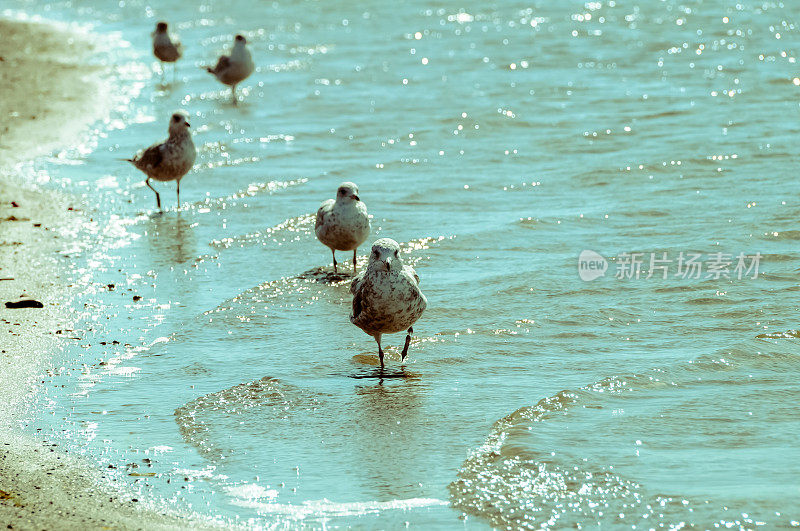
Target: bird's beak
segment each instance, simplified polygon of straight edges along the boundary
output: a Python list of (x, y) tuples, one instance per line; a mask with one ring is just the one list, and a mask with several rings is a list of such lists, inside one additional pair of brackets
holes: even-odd
[(385, 268), (387, 272), (390, 270), (392, 258), (391, 256), (389, 257), (388, 257), (384, 260)]
[(187, 122), (186, 121), (186, 126), (189, 127), (191, 127), (189, 123)]
[(353, 195), (352, 198), (356, 201), (360, 201), (360, 199), (358, 195)]

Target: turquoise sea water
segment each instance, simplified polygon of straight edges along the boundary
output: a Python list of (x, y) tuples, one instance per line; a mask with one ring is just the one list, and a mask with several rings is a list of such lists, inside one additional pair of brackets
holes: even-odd
[[(26, 427), (96, 461), (143, 497), (258, 526), (452, 529), (578, 527), (639, 528), (784, 528), (800, 525), (800, 397), (797, 319), (800, 219), (796, 170), (800, 69), (795, 60), (799, 31), (790, 5), (773, 2), (400, 2), (187, 2), (163, 9), (145, 2), (12, 2), (13, 12), (91, 25), (103, 44), (93, 61), (109, 65), (115, 109), (80, 148), (21, 168), (31, 179), (86, 197), (93, 222), (76, 230), (79, 244), (63, 253), (85, 295), (76, 303), (76, 330), (50, 371)], [(377, 370), (374, 341), (349, 323), (348, 279), (332, 277), (329, 251), (313, 237), (313, 212), (344, 180), (355, 181), (373, 217), (373, 236), (397, 239), (429, 300), (405, 366), (390, 352), (386, 372)], [(199, 152), (196, 169), (183, 180), (181, 209), (175, 210), (172, 184), (160, 185), (167, 212), (158, 213), (138, 171), (117, 161), (165, 135), (168, 116), (177, 107), (190, 112)], [(248, 37), (258, 69), (242, 86), (242, 102), (233, 107), (228, 91), (197, 66), (213, 62), (238, 30)], [(162, 86), (148, 36), (160, 19), (169, 21), (187, 48), (175, 81)], [(578, 275), (578, 256), (588, 249), (609, 259), (607, 275), (587, 283)], [(678, 276), (680, 254), (700, 254), (701, 278)], [(630, 253), (642, 253), (640, 278), (616, 278)], [(737, 277), (738, 254), (760, 256), (759, 270)], [(728, 277), (707, 274), (717, 252), (729, 256)], [(672, 261), (648, 279), (651, 253)], [(385, 338), (396, 350), (404, 336)]]

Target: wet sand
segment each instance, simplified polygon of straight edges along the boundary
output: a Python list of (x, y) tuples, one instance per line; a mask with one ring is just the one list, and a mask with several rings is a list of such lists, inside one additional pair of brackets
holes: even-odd
[[(92, 46), (82, 37), (44, 25), (0, 19), (0, 135), (0, 336), (0, 387), (3, 391), (0, 403), (0, 523), (9, 529), (98, 528), (102, 527), (159, 529), (210, 526), (192, 515), (167, 514), (143, 508), (147, 500), (137, 500), (113, 487), (113, 479), (83, 460), (60, 451), (56, 446), (21, 432), (20, 427), (28, 402), (37, 389), (37, 376), (50, 368), (52, 357), (60, 343), (73, 335), (69, 304), (77, 289), (67, 282), (70, 260), (61, 253), (71, 245), (70, 230), (90, 215), (78, 199), (41, 188), (34, 183), (24, 182), (15, 169), (16, 165), (69, 145), (91, 124), (109, 112), (104, 103), (100, 68), (81, 64)], [(32, 299), (43, 303), (43, 308), (7, 309), (4, 303)]]

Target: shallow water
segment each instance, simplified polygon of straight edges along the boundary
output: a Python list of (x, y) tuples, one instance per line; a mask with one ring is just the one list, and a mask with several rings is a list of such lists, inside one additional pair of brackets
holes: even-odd
[[(80, 340), (68, 340), (28, 426), (102, 463), (132, 488), (205, 513), (265, 526), (331, 526), (440, 528), (610, 526), (785, 527), (798, 525), (800, 400), (797, 317), (798, 226), (793, 140), (798, 136), (796, 25), (782, 3), (631, 2), (462, 4), (451, 8), (416, 0), (404, 3), (208, 2), (159, 11), (143, 2), (12, 2), (12, 8), (56, 20), (92, 22), (109, 48), (96, 57), (113, 65), (116, 111), (80, 148), (22, 168), (32, 178), (83, 196), (98, 209), (65, 259), (76, 262), (75, 280), (88, 286), (76, 311)], [(397, 334), (385, 373), (377, 369), (374, 342), (349, 323), (348, 277), (332, 275), (329, 252), (313, 237), (313, 213), (343, 179), (356, 182), (373, 218), (373, 237), (394, 237), (420, 276), (429, 302), (405, 365), (399, 363)], [(190, 112), (199, 151), (196, 170), (183, 181), (183, 205), (176, 212), (170, 184), (160, 186), (168, 211), (159, 214), (137, 171), (116, 161), (164, 135), (167, 115), (178, 106)], [(239, 106), (198, 65), (210, 63), (240, 29), (249, 39), (259, 70), (243, 84)], [(162, 18), (171, 22), (187, 47), (175, 81), (162, 86), (149, 50), (149, 31)], [(732, 254), (728, 279), (676, 277), (679, 254)], [(578, 276), (578, 255), (587, 248), (611, 259), (606, 276), (587, 283)], [(642, 278), (614, 279), (628, 253), (644, 253)], [(738, 254), (761, 255), (757, 278), (734, 271)], [(673, 259), (666, 279), (648, 276), (650, 253)]]

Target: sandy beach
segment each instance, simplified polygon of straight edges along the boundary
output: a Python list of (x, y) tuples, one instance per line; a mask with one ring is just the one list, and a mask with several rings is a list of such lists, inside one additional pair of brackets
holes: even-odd
[[(61, 451), (54, 445), (22, 433), (19, 424), (31, 396), (37, 392), (37, 375), (46, 371), (63, 335), (55, 332), (72, 328), (69, 306), (75, 287), (62, 280), (70, 263), (58, 253), (70, 245), (69, 228), (81, 224), (88, 215), (78, 199), (41, 188), (18, 177), (15, 165), (70, 145), (88, 126), (106, 114), (102, 84), (97, 81), (103, 71), (80, 63), (91, 51), (91, 46), (84, 38), (40, 24), (0, 20), (0, 153), (0, 335), (0, 387), (4, 392), (0, 411), (0, 523), (7, 529), (108, 528), (140, 528), (157, 529), (206, 526), (199, 519), (163, 514), (140, 508), (146, 500), (133, 499), (111, 486), (112, 479), (83, 460)], [(4, 303), (30, 299), (42, 302), (43, 308), (6, 308)]]

